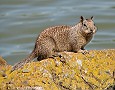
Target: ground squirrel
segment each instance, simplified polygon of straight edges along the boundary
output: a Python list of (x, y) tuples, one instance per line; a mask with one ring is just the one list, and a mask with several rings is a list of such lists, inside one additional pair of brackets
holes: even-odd
[(41, 32), (39, 36), (37, 38), (34, 49), (30, 55), (25, 59), (20, 62), (19, 62), (13, 66), (12, 72), (13, 71), (21, 67), (25, 64), (32, 61), (34, 58), (38, 57), (38, 60), (47, 59), (45, 58), (51, 57), (57, 53), (57, 52), (61, 52), (65, 51), (70, 52), (81, 52), (85, 50), (84, 48), (87, 43), (89, 43), (96, 32), (97, 31), (97, 27), (95, 25), (93, 21), (93, 16), (89, 19), (83, 19), (85, 18), (81, 16), (80, 18), (80, 22), (73, 26), (69, 26), (65, 25), (50, 27)]

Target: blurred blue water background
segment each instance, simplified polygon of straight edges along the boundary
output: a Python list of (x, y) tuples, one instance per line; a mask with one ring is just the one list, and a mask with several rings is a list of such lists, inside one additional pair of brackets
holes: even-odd
[(86, 49), (90, 50), (93, 49), (109, 49), (114, 48), (115, 50), (115, 0), (0, 0), (0, 56), (7, 60), (8, 64), (12, 64), (12, 65), (17, 62), (26, 57), (33, 49), (36, 38), (40, 32), (46, 28), (51, 26), (64, 24), (67, 25), (73, 25), (79, 22), (79, 18), (81, 15), (86, 17), (87, 18), (93, 16), (95, 17), (94, 20), (98, 29), (98, 31), (91, 43), (87, 45)]

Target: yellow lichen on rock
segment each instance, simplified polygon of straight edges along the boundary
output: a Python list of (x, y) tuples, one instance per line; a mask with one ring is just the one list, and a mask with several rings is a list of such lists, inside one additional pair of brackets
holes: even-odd
[(107, 89), (111, 86), (115, 86), (115, 49), (110, 49), (112, 50), (92, 50), (88, 52), (90, 53), (85, 54), (68, 52), (64, 52), (60, 53), (62, 57), (56, 57), (53, 59), (50, 58), (48, 59), (43, 60), (39, 62), (34, 62), (28, 63), (22, 68), (11, 73), (10, 70), (11, 70), (11, 66), (4, 66), (1, 68), (0, 69), (0, 90), (33, 90), (31, 89), (38, 90), (102, 90)]

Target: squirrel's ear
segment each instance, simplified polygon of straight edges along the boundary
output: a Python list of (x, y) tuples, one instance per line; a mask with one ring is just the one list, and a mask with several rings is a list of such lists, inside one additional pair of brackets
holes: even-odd
[(94, 18), (92, 15), (91, 20)]
[(80, 18), (80, 22), (83, 23), (84, 17), (82, 15)]

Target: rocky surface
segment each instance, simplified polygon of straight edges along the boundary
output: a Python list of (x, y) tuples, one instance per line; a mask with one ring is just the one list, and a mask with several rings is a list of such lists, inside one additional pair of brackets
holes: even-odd
[(53, 59), (51, 58), (43, 60), (39, 62), (32, 62), (25, 65), (24, 66), (24, 67), (12, 72), (11, 71), (12, 66), (8, 65), (4, 65), (0, 67), (0, 90), (115, 90), (112, 88), (115, 88), (115, 49), (111, 49), (109, 50), (92, 50), (88, 52), (90, 53), (85, 54), (68, 52), (64, 52), (60, 53), (62, 57), (56, 57)]

